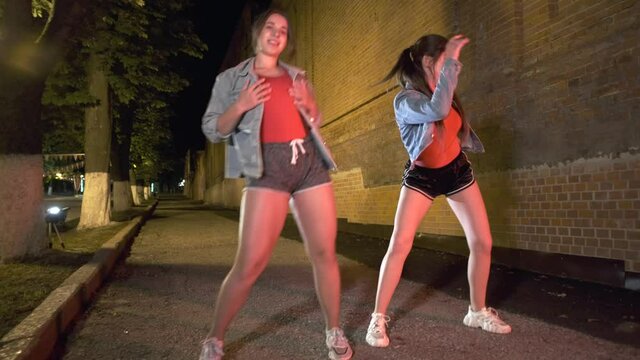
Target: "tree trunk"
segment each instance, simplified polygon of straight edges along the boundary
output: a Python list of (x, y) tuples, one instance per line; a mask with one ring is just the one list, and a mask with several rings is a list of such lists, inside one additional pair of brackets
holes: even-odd
[(125, 113), (120, 122), (120, 138), (119, 140), (116, 131), (112, 131), (111, 172), (113, 183), (113, 190), (112, 195), (114, 212), (121, 211), (126, 211), (132, 208), (133, 202), (133, 196), (129, 179), (129, 159), (131, 138), (132, 122), (132, 114)]
[(184, 186), (183, 193), (187, 198), (192, 198), (192, 179), (191, 156), (191, 152), (189, 148), (185, 156), (184, 175)]
[(191, 190), (193, 200), (204, 200), (204, 197), (206, 184), (205, 171), (206, 173), (205, 164), (205, 155), (204, 151), (197, 151), (195, 158), (195, 168), (193, 180), (192, 185), (192, 192)]
[(142, 204), (141, 199), (141, 189), (137, 182), (135, 171), (131, 170), (129, 172), (130, 176), (129, 176), (131, 187), (132, 197), (134, 205), (138, 206)]
[(98, 58), (92, 54), (88, 64), (89, 89), (91, 94), (99, 100), (99, 104), (85, 110), (85, 191), (83, 197), (79, 224), (77, 228), (80, 230), (104, 226), (110, 223), (110, 188), (109, 171), (111, 136), (111, 119), (108, 86), (107, 80)]
[[(5, 262), (19, 259), (27, 255), (35, 255), (48, 245), (42, 200), (43, 194), (42, 124), (40, 120), (41, 102), (45, 80), (54, 65), (65, 51), (75, 29), (84, 16), (88, 0), (56, 0), (54, 15), (45, 31), (35, 28), (31, 12), (31, 1), (17, 0), (5, 0), (3, 4), (3, 16), (0, 27), (0, 118), (0, 202), (2, 206), (0, 220), (0, 261)], [(36, 42), (40, 32), (40, 41)]]
[(113, 184), (113, 189), (112, 193), (113, 201), (113, 211), (116, 212), (126, 211), (132, 208), (133, 202), (131, 188), (130, 184), (128, 180), (118, 181), (114, 179)]
[[(44, 191), (43, 184), (42, 133), (40, 121), (41, 101), (46, 76), (23, 66), (17, 59), (18, 43), (28, 41), (24, 38), (7, 38), (0, 46), (0, 202), (2, 205), (0, 219), (0, 261), (4, 262), (18, 260), (26, 255), (35, 255), (47, 246), (46, 229), (42, 200)], [(26, 9), (6, 8), (3, 31), (12, 30), (12, 25), (20, 26), (19, 12)], [(20, 36), (15, 31), (7, 35)]]

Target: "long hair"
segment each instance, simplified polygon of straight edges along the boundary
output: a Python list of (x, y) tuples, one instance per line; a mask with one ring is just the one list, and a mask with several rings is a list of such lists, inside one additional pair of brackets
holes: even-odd
[(295, 52), (295, 39), (291, 28), (291, 24), (289, 18), (284, 10), (278, 8), (272, 7), (263, 12), (258, 16), (256, 18), (252, 25), (251, 29), (252, 41), (252, 47), (255, 53), (257, 53), (257, 44), (260, 34), (266, 23), (268, 19), (271, 15), (276, 14), (280, 15), (286, 19), (288, 24), (287, 29), (287, 45), (284, 50), (283, 53), (285, 56), (290, 57), (294, 56)]
[[(430, 34), (421, 37), (411, 46), (403, 50), (399, 56), (395, 64), (389, 72), (383, 79), (382, 82), (387, 81), (395, 76), (402, 89), (410, 85), (430, 98), (434, 95), (425, 80), (425, 73), (422, 67), (422, 57), (427, 56), (431, 57), (435, 60), (442, 56), (448, 41), (445, 37), (437, 34)], [(457, 95), (454, 91), (452, 106), (460, 115), (462, 119), (462, 126), (458, 136), (466, 136), (470, 129), (465, 117), (463, 108)], [(440, 131), (443, 126), (442, 119), (435, 123)]]

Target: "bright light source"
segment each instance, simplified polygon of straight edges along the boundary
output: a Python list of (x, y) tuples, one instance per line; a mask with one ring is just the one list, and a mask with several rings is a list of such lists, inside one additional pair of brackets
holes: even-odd
[(185, 181), (184, 179), (180, 181), (178, 185), (178, 186), (182, 187), (185, 186)]
[(62, 173), (56, 173), (56, 179), (62, 179)]
[(48, 223), (63, 223), (65, 220), (67, 215), (67, 211), (71, 208), (67, 207), (61, 208), (57, 206), (49, 207), (46, 211), (45, 217), (45, 221)]
[(55, 206), (48, 209), (47, 208), (47, 213), (54, 215), (59, 214), (61, 210), (59, 207), (58, 207)]

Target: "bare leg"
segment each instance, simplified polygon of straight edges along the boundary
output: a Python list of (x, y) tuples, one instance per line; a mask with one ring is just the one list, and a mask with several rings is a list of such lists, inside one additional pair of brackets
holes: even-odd
[(488, 219), (483, 199), (478, 184), (476, 183), (461, 192), (448, 197), (448, 202), (461, 224), (465, 233), (470, 251), (468, 266), (468, 279), (470, 291), (470, 301), (472, 310), (477, 311), (485, 307), (486, 293), (490, 269), (491, 259), (492, 238)]
[(401, 190), (394, 222), (394, 229), (391, 238), (388, 250), (382, 262), (379, 277), (376, 297), (375, 312), (378, 313), (386, 314), (392, 296), (399, 282), (405, 261), (411, 249), (416, 231), (420, 223), (430, 207), (433, 201), (418, 192), (403, 186)]
[(304, 241), (306, 251), (312, 263), (316, 292), (325, 318), (326, 330), (339, 326), (341, 282), (335, 247), (337, 227), (335, 203), (332, 184), (323, 185), (304, 190), (293, 195), (292, 204), (292, 210)]
[(267, 265), (274, 247), (281, 232), (288, 209), (289, 194), (272, 190), (248, 188), (243, 193), (241, 208), (239, 229), (239, 244), (234, 264), (222, 284), (215, 307), (213, 327), (207, 337), (214, 337), (223, 340), (225, 332), (232, 319), (245, 303), (253, 285)]

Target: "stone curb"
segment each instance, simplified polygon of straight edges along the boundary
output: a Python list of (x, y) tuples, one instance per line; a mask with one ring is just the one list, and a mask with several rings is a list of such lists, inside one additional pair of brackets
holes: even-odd
[(73, 273), (57, 288), (53, 290), (31, 314), (15, 327), (0, 340), (0, 360), (23, 360), (50, 359), (59, 345), (59, 341), (68, 333), (77, 318), (93, 300), (95, 295), (112, 271), (117, 261), (129, 247), (135, 237), (146, 221), (151, 217), (158, 203), (157, 199), (155, 202), (147, 207), (142, 215), (135, 217), (129, 224), (101, 246), (95, 253), (91, 260)]

